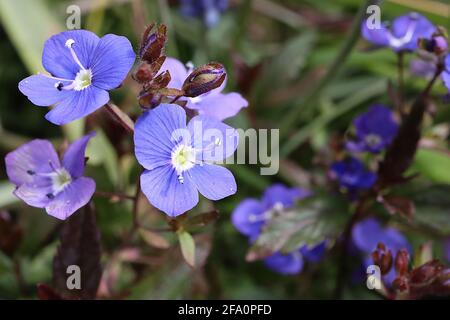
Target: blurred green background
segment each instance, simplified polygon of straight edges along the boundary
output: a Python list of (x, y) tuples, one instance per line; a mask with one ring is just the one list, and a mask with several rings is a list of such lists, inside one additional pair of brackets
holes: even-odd
[[(293, 127), (296, 139), (281, 140), (282, 157), (279, 176), (260, 176), (258, 166), (231, 166), (240, 186), (238, 194), (218, 203), (221, 214), (217, 222), (202, 229), (196, 237), (197, 253), (207, 259), (205, 265), (193, 270), (183, 262), (176, 240), (171, 234), (164, 234), (164, 239), (173, 245), (166, 250), (144, 237), (136, 239), (134, 245), (119, 250), (122, 238), (131, 225), (131, 204), (122, 202), (114, 203), (102, 198), (95, 200), (102, 237), (104, 276), (100, 296), (140, 298), (330, 298), (335, 283), (336, 259), (332, 253), (320, 264), (307, 267), (301, 275), (287, 277), (274, 274), (259, 263), (245, 263), (247, 241), (230, 224), (230, 213), (240, 200), (250, 196), (259, 198), (266, 187), (276, 181), (308, 187), (315, 176), (323, 176), (325, 169), (315, 162), (315, 154), (326, 152), (334, 135), (346, 133), (353, 117), (374, 102), (390, 104), (386, 85), (397, 80), (396, 56), (388, 50), (372, 50), (358, 37), (354, 48), (345, 53), (336, 65), (336, 58), (352, 40), (352, 22), (363, 0), (233, 0), (217, 26), (207, 30), (199, 19), (182, 17), (177, 1), (159, 0), (105, 0), (89, 1), (23, 0), (0, 0), (0, 154), (2, 158), (6, 153), (32, 138), (49, 138), (57, 144), (80, 136), (85, 128), (97, 127), (99, 134), (88, 150), (90, 157), (88, 175), (95, 177), (99, 190), (132, 193), (139, 170), (133, 158), (131, 138), (119, 134), (101, 110), (88, 119), (60, 128), (43, 119), (47, 109), (34, 106), (17, 89), (18, 82), (30, 74), (42, 70), (41, 53), (44, 42), (49, 36), (65, 29), (68, 6), (74, 4), (81, 7), (81, 26), (100, 35), (111, 33), (127, 36), (136, 49), (145, 26), (154, 21), (165, 23), (170, 31), (166, 54), (198, 65), (211, 61), (219, 61), (226, 66), (229, 76), (227, 91), (240, 91), (249, 101), (249, 107), (227, 122), (238, 128), (279, 128), (293, 109), (299, 120)], [(8, 211), (24, 233), (17, 253), (12, 257), (0, 252), (0, 298), (34, 298), (36, 283), (50, 282), (53, 256), (56, 250), (59, 223), (40, 210), (28, 207), (12, 196), (13, 187), (8, 181), (2, 164), (0, 168), (0, 208)], [(449, 27), (450, 6), (447, 1), (415, 0), (390, 0), (382, 3), (382, 20), (387, 20), (410, 11), (419, 11), (436, 24)], [(414, 165), (422, 174), (418, 185), (450, 184), (450, 158), (446, 139), (440, 142), (444, 153), (426, 149), (420, 153)], [(140, 112), (135, 99), (139, 88), (129, 78), (122, 88), (112, 93), (112, 98), (122, 109), (135, 116)], [(436, 118), (433, 125), (429, 119), (426, 134), (433, 139), (439, 129), (449, 125), (450, 109), (438, 102)], [(345, 298), (376, 298), (365, 287), (364, 282), (355, 282), (345, 293)], [(163, 217), (148, 207), (143, 199), (141, 206), (142, 219), (150, 225), (164, 225)], [(407, 74), (406, 93), (410, 99), (425, 86), (427, 80)], [(444, 95), (446, 90), (440, 82), (434, 89), (434, 96)], [(204, 211), (212, 206), (205, 200), (197, 211)], [(413, 241), (419, 242), (425, 238), (418, 235)]]

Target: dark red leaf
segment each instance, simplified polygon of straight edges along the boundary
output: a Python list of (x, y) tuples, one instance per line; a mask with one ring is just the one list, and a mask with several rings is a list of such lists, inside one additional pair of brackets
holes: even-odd
[[(100, 238), (100, 234), (96, 224), (96, 216), (92, 204), (89, 204), (74, 214), (66, 221), (61, 230), (60, 239), (60, 244), (53, 262), (53, 282), (55, 289), (65, 297), (80, 299), (95, 299), (102, 273), (100, 261), (101, 255)], [(68, 273), (68, 267), (73, 265), (78, 266), (81, 272), (81, 289), (68, 289), (67, 280), (75, 273)]]

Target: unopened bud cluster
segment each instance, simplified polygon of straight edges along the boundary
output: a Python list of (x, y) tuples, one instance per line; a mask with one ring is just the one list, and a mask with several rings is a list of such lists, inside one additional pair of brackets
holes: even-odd
[(142, 89), (138, 96), (138, 101), (140, 106), (145, 109), (150, 109), (155, 107), (162, 103), (176, 103), (184, 107), (187, 101), (178, 100), (183, 97), (191, 98), (199, 96), (221, 86), (227, 76), (223, 65), (219, 63), (213, 62), (203, 65), (193, 70), (185, 80), (181, 89), (168, 88), (171, 78), (169, 70), (161, 70), (166, 58), (164, 54), (164, 50), (167, 39), (167, 29), (165, 25), (156, 26), (155, 24), (151, 24), (144, 32), (139, 50), (140, 62), (133, 75), (134, 80), (142, 85)]

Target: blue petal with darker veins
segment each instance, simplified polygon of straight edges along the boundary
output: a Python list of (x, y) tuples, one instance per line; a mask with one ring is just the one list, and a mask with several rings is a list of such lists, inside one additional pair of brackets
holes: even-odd
[(46, 114), (45, 118), (49, 121), (57, 125), (63, 125), (70, 122), (88, 115), (106, 104), (109, 100), (109, 94), (107, 91), (97, 88), (94, 86), (90, 86), (85, 89), (80, 91), (73, 91), (71, 95), (67, 98), (55, 106), (51, 111)]

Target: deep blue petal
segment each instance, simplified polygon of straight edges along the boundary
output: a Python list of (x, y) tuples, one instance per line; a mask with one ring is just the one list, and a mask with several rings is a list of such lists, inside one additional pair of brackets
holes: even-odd
[(72, 82), (65, 81), (61, 81), (50, 78), (44, 75), (40, 74), (41, 75), (33, 75), (28, 77), (24, 79), (20, 82), (18, 87), (21, 92), (34, 104), (38, 106), (49, 106), (58, 103), (63, 100), (69, 98), (73, 93), (72, 91), (64, 90), (58, 90), (56, 87), (60, 81), (64, 86), (69, 84)]
[(46, 114), (45, 118), (49, 121), (57, 125), (62, 125), (86, 116), (103, 106), (109, 101), (109, 93), (106, 91), (95, 87), (91, 85), (85, 89), (80, 91), (72, 91), (73, 94), (55, 106), (50, 112)]
[(247, 236), (254, 237), (260, 234), (260, 231), (265, 222), (265, 220), (261, 217), (264, 212), (264, 208), (258, 200), (254, 199), (246, 199), (239, 204), (234, 210), (232, 214), (232, 222), (235, 227), (243, 234)]
[(184, 180), (184, 183), (179, 182), (177, 174), (173, 168), (169, 165), (160, 166), (151, 170), (146, 170), (141, 176), (141, 185), (143, 193), (145, 194), (151, 204), (171, 217), (174, 217), (184, 213), (194, 207), (199, 202), (198, 192), (195, 186), (187, 176)]
[(306, 246), (306, 245), (301, 248), (300, 251), (305, 259), (309, 261), (309, 262), (316, 263), (320, 261), (325, 253), (326, 249), (327, 243), (326, 241), (323, 241), (318, 244), (314, 246), (310, 247)]
[(204, 163), (201, 165), (196, 165), (187, 172), (199, 192), (208, 199), (213, 200), (219, 200), (229, 196), (235, 194), (237, 190), (237, 186), (234, 177), (230, 171), (223, 167)]
[(147, 169), (150, 170), (159, 166), (170, 163), (171, 154), (178, 142), (173, 135), (180, 130), (186, 129), (186, 113), (180, 106), (176, 105), (163, 104), (152, 110), (145, 112), (137, 121), (135, 125), (134, 139), (135, 147), (135, 154), (139, 163)]
[(72, 143), (68, 148), (64, 155), (63, 162), (63, 166), (70, 174), (73, 178), (77, 178), (83, 175), (85, 165), (85, 150), (88, 143), (91, 138), (95, 136), (95, 132), (93, 132), (87, 135), (86, 135)]
[(92, 70), (93, 77), (91, 82), (97, 87), (106, 90), (110, 90), (118, 87), (123, 82), (134, 63), (135, 59), (135, 54), (131, 45), (128, 39), (122, 36), (117, 36), (112, 34), (108, 34), (101, 38), (92, 57), (91, 63), (89, 66)]
[(297, 274), (301, 272), (303, 268), (303, 259), (301, 254), (297, 251), (290, 254), (275, 253), (275, 254), (265, 259), (264, 262), (267, 267), (276, 272), (287, 275)]
[(73, 80), (80, 68), (73, 58), (69, 50), (65, 45), (67, 40), (73, 39), (75, 42), (72, 47), (79, 59), (82, 65), (87, 69), (90, 64), (93, 54), (100, 39), (92, 32), (84, 30), (72, 30), (59, 33), (51, 37), (45, 43), (42, 58), (42, 63), (45, 69), (54, 76), (67, 79)]
[(7, 154), (5, 158), (6, 170), (10, 181), (14, 183), (17, 186), (26, 183), (32, 183), (35, 177), (35, 173), (49, 173), (53, 171), (53, 168), (60, 168), (60, 162), (57, 154), (53, 146), (49, 141), (37, 139), (29, 142), (21, 146), (15, 150)]
[(62, 220), (64, 220), (71, 216), (72, 214), (82, 207), (87, 204), (94, 194), (96, 185), (94, 179), (83, 177), (74, 180), (68, 186), (46, 205), (46, 210), (48, 214)]
[(191, 133), (193, 147), (198, 150), (198, 159), (202, 161), (221, 161), (227, 158), (233, 154), (238, 146), (239, 136), (237, 131), (233, 128), (211, 117), (201, 115), (192, 118), (188, 125), (188, 129)]
[(311, 195), (310, 191), (299, 188), (289, 188), (281, 184), (274, 184), (266, 189), (263, 196), (262, 201), (265, 208), (270, 209), (277, 204), (281, 204), (285, 207), (288, 208), (293, 206), (297, 200), (299, 200)]

